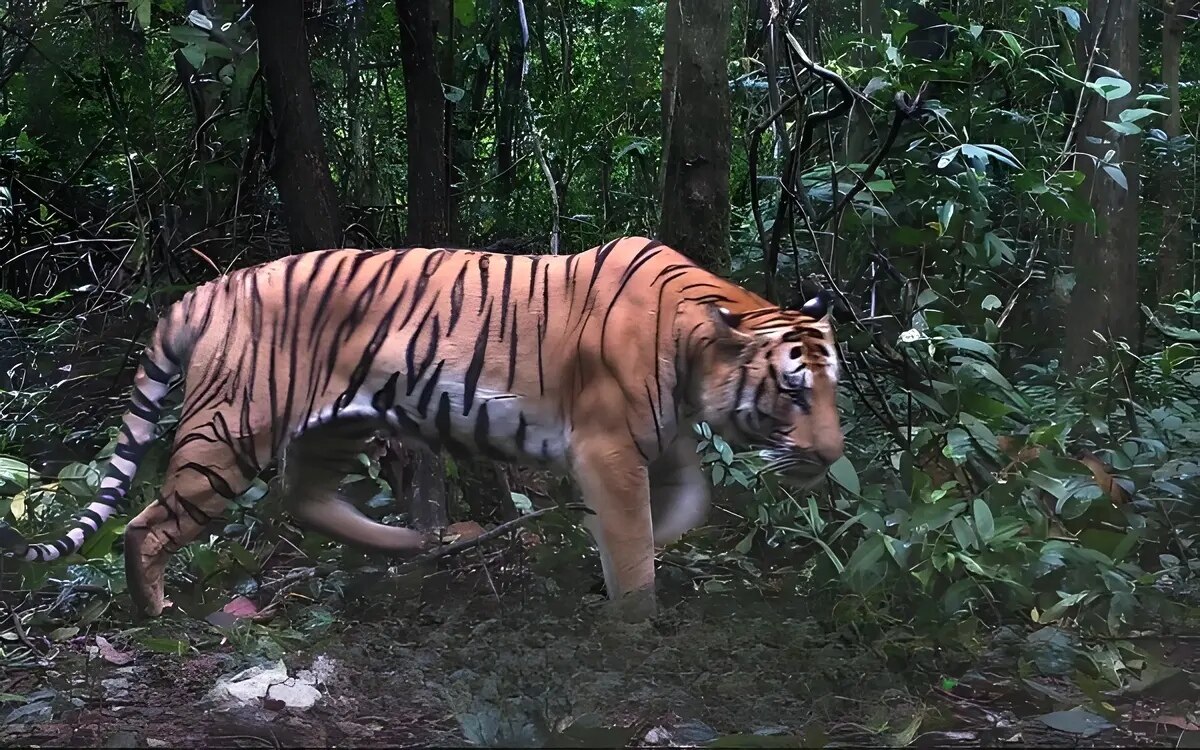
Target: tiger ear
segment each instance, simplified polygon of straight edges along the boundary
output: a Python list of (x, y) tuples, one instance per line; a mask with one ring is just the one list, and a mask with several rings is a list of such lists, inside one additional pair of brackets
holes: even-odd
[(805, 315), (817, 320), (823, 319), (830, 315), (832, 308), (832, 294), (826, 290), (820, 290), (816, 296), (804, 303), (801, 307), (801, 312)]
[(736, 330), (740, 325), (742, 318), (741, 316), (728, 310), (727, 308), (716, 305), (710, 305), (709, 310), (710, 314), (718, 328), (727, 328)]
[(742, 321), (742, 316), (718, 305), (710, 304), (707, 309), (713, 324), (717, 340), (721, 346), (735, 352), (739, 352), (749, 343), (753, 341), (753, 337), (738, 329)]

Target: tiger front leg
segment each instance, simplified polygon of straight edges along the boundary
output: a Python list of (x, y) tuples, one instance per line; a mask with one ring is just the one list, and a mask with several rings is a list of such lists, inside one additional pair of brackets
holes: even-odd
[(654, 543), (647, 468), (635, 448), (613, 448), (608, 440), (602, 438), (585, 442), (574, 450), (573, 473), (582, 491), (585, 504), (594, 512), (583, 523), (595, 540), (600, 555), (607, 594), (617, 614), (628, 621), (643, 620), (656, 614), (654, 554)]

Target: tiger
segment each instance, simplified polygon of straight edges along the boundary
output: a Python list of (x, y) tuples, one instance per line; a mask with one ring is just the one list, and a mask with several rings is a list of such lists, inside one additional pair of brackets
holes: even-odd
[(93, 499), (63, 536), (32, 545), (9, 525), (0, 530), (0, 549), (24, 561), (52, 561), (77, 551), (111, 516), (124, 512), (133, 479), (151, 443), (169, 390), (183, 383), (183, 396), (165, 476), (155, 498), (125, 525), (123, 552), (128, 587), (138, 618), (159, 617), (167, 603), (163, 581), (170, 556), (198, 537), (267, 467), (275, 467), (285, 509), (300, 526), (367, 552), (416, 555), (441, 542), (436, 536), (371, 520), (337, 491), (367, 443), (381, 433), (423, 444), (432, 450), (547, 468), (574, 480), (588, 512), (582, 520), (599, 554), (607, 599), (635, 616), (655, 612), (655, 547), (672, 543), (707, 517), (711, 490), (697, 449), (701, 422), (733, 444), (761, 448), (769, 467), (802, 484), (818, 483), (845, 449), (836, 398), (839, 364), (827, 291), (796, 308), (784, 308), (701, 267), (680, 252), (646, 237), (624, 237), (573, 255), (513, 255), (466, 249), (414, 248), (391, 250), (334, 249), (304, 252), (232, 272), (189, 291), (162, 314), (140, 360), (112, 456)]

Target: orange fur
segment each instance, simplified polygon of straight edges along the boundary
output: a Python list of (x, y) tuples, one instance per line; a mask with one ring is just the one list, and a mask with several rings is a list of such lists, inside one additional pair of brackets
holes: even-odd
[(50, 559), (72, 552), (106, 517), (120, 510), (172, 377), (183, 374), (185, 399), (160, 497), (128, 524), (125, 565), (136, 604), (151, 616), (163, 608), (163, 573), (168, 555), (193, 540), (264, 467), (279, 461), (285, 498), (297, 519), (337, 539), (371, 549), (400, 553), (418, 550), (430, 541), (411, 530), (374, 523), (336, 496), (337, 483), (373, 434), (381, 429), (452, 451), (559, 468), (575, 477), (593, 514), (586, 522), (599, 547), (609, 596), (653, 604), (654, 544), (671, 541), (704, 518), (709, 492), (695, 450), (694, 423), (705, 420), (732, 442), (770, 447), (786, 470), (812, 480), (842, 454), (842, 438), (836, 406), (837, 352), (827, 314), (785, 310), (696, 266), (683, 255), (644, 238), (625, 238), (574, 256), (512, 256), (463, 250), (325, 251), (300, 254), (230, 274), (191, 292), (167, 312), (147, 347), (114, 459), (98, 496), (66, 537), (17, 551), (28, 559)]

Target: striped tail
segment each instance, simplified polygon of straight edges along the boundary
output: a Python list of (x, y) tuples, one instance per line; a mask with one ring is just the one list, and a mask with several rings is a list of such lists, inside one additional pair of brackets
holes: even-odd
[(186, 329), (186, 303), (175, 306), (159, 324), (136, 372), (129, 407), (123, 418), (114, 454), (101, 482), (97, 497), (77, 515), (74, 525), (62, 536), (49, 543), (30, 544), (14, 529), (0, 521), (0, 548), (5, 556), (31, 561), (49, 562), (77, 551), (110, 517), (125, 510), (126, 501), (134, 476), (154, 437), (163, 399), (170, 389), (172, 380), (182, 373), (191, 347), (190, 340), (184, 346), (172, 332)]

